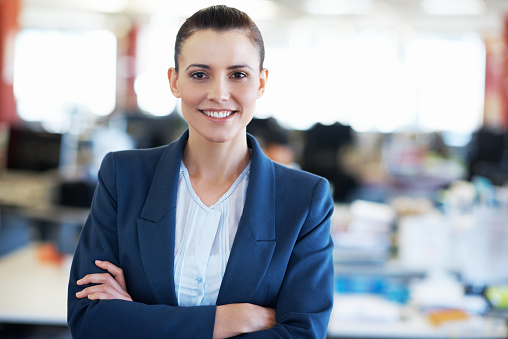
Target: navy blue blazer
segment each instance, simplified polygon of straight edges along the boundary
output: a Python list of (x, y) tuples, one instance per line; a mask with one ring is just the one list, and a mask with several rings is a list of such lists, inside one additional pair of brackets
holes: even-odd
[[(165, 146), (144, 150), (133, 150), (110, 153), (104, 158), (98, 177), (98, 183), (90, 214), (83, 228), (73, 260), (68, 290), (68, 324), (74, 338), (212, 338), (216, 306), (178, 307), (174, 281), (174, 255), (176, 194), (182, 151), (189, 137), (187, 131), (177, 141)], [(216, 304), (249, 303), (276, 309), (277, 323), (273, 329), (241, 335), (246, 338), (325, 338), (333, 300), (333, 245), (330, 234), (330, 217), (333, 211), (333, 204), (327, 180), (315, 175), (279, 165), (266, 157), (253, 137), (247, 134), (249, 147), (252, 151), (251, 169), (245, 204)], [(105, 273), (93, 263), (96, 259), (109, 261), (123, 269), (128, 292), (134, 301), (111, 300), (93, 301), (75, 298), (75, 294), (84, 288), (75, 282), (89, 273)]]

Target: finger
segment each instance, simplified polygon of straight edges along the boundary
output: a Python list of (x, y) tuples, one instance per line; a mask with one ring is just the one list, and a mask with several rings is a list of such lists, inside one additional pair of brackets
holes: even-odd
[(123, 289), (126, 289), (126, 285), (123, 270), (119, 267), (113, 264), (108, 261), (104, 261), (96, 260), (95, 263), (97, 266), (108, 271), (110, 274), (114, 276), (114, 277)]
[(123, 275), (123, 270), (117, 266), (108, 261), (95, 260), (95, 264), (99, 267), (106, 270), (114, 276), (121, 275)]
[(101, 292), (97, 292), (87, 296), (88, 299), (91, 300), (108, 300), (117, 299), (122, 300), (131, 301), (131, 299), (124, 296), (119, 296), (117, 297), (107, 293)]
[(88, 284), (92, 283), (96, 284), (109, 283), (117, 284), (116, 280), (108, 273), (97, 273), (93, 274), (89, 274), (77, 281), (77, 284), (80, 285)]
[(254, 310), (255, 311), (252, 316), (253, 325), (256, 331), (263, 330), (271, 328), (276, 325), (276, 314), (274, 309), (258, 306), (256, 306)]
[(98, 292), (111, 294), (115, 293), (114, 288), (113, 290), (110, 286), (103, 284), (101, 285), (96, 285), (88, 287), (76, 293), (76, 296), (81, 298), (86, 297), (95, 293), (100, 293)]
[(111, 296), (105, 293), (101, 292), (98, 292), (91, 294), (87, 296), (88, 299), (93, 300), (110, 300), (112, 299)]
[(275, 309), (269, 308), (268, 309), (268, 315), (269, 319), (268, 324), (268, 328), (271, 328), (275, 326), (277, 322), (276, 318), (276, 314)]
[(132, 300), (130, 296), (126, 293), (122, 291), (117, 290), (107, 285), (103, 284), (101, 285), (97, 285), (86, 288), (76, 294), (76, 297), (81, 299), (87, 297), (94, 300), (101, 299), (99, 300), (108, 299), (113, 299)]
[(126, 294), (126, 289), (125, 289), (108, 273), (103, 273), (101, 274), (90, 274), (79, 280), (77, 282), (78, 285), (95, 284), (104, 284), (112, 287), (118, 291), (121, 292), (125, 292)]

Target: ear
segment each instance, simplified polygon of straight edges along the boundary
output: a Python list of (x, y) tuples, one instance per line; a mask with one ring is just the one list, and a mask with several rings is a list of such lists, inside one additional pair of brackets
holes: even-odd
[(264, 68), (266, 69), (262, 69), (260, 73), (260, 85), (258, 89), (257, 99), (261, 98), (265, 91), (266, 84), (268, 77), (268, 69)]
[(175, 68), (172, 67), (168, 69), (168, 78), (170, 86), (170, 88), (173, 94), (176, 98), (180, 98), (181, 96), (181, 94), (179, 90), (178, 81), (178, 73)]

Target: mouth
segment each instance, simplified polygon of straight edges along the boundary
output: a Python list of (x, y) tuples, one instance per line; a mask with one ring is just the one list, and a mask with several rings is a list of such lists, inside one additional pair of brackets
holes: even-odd
[(221, 119), (222, 118), (226, 118), (230, 116), (235, 113), (236, 113), (236, 111), (228, 110), (217, 111), (205, 110), (200, 110), (200, 112), (201, 112), (209, 117), (213, 118), (217, 118)]

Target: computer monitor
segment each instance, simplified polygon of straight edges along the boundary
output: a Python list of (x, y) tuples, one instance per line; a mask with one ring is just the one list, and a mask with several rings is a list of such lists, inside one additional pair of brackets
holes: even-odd
[(11, 170), (44, 171), (58, 168), (60, 164), (60, 153), (62, 141), (62, 135), (58, 134), (32, 130), (25, 127), (16, 127), (12, 126), (9, 130), (6, 159), (6, 169)]

